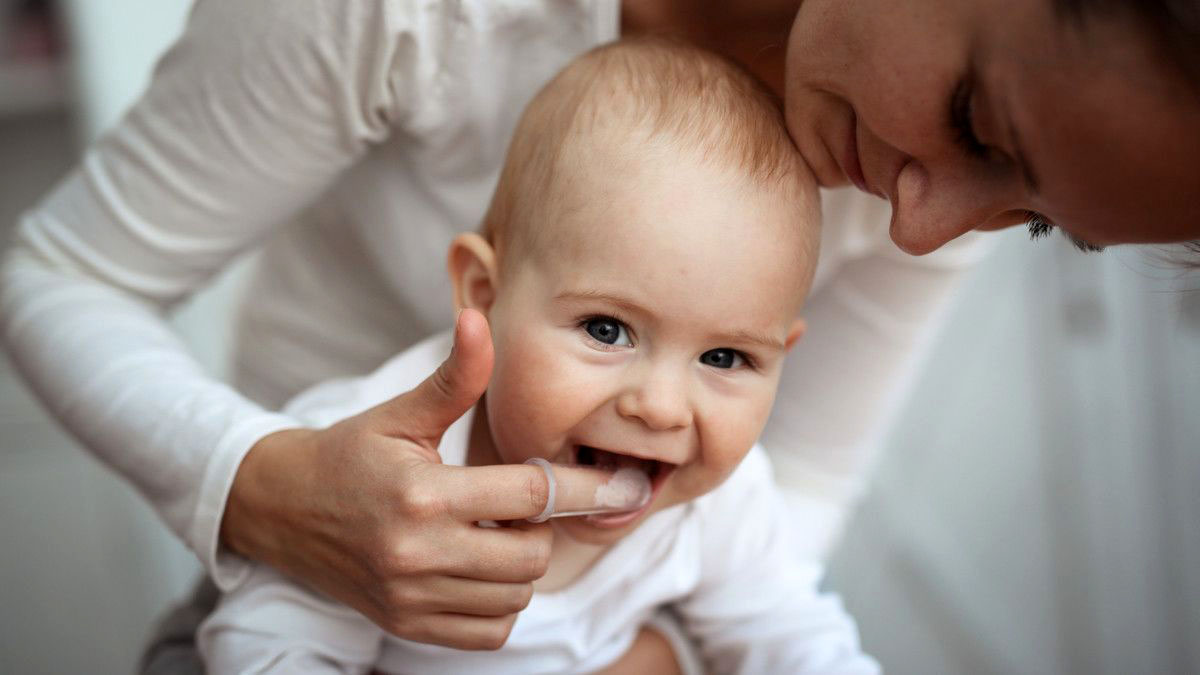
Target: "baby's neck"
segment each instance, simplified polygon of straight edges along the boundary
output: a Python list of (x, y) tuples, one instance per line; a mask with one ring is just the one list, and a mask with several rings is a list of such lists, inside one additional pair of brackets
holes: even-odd
[(555, 527), (551, 558), (546, 574), (533, 583), (534, 591), (544, 593), (559, 591), (575, 582), (594, 565), (608, 549), (609, 545), (590, 544), (582, 543), (563, 534)]
[[(550, 563), (546, 574), (534, 582), (535, 592), (554, 592), (569, 586), (587, 571), (607, 550), (609, 546), (582, 543), (562, 534), (558, 528), (554, 528), (554, 536)], [(477, 405), (469, 436), (466, 460), (467, 466), (483, 466), (503, 463), (496, 449), (489, 427), (485, 400), (481, 399)]]

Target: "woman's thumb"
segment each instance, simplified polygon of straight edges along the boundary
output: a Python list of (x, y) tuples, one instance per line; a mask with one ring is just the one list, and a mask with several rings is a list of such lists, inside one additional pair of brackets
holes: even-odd
[(412, 390), (394, 401), (406, 407), (403, 415), (405, 428), (398, 431), (405, 437), (426, 440), (434, 447), (445, 430), (473, 406), (484, 393), (490, 378), (493, 362), (493, 350), (487, 319), (474, 309), (464, 309), (459, 313), (456, 322), (452, 352), (436, 371)]

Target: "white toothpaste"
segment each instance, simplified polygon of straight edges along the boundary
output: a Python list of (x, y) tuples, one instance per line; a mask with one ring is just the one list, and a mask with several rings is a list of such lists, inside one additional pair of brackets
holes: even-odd
[(630, 503), (640, 505), (644, 504), (652, 489), (650, 479), (644, 471), (627, 467), (617, 470), (609, 482), (598, 486), (595, 491), (595, 503), (598, 508), (629, 508)]

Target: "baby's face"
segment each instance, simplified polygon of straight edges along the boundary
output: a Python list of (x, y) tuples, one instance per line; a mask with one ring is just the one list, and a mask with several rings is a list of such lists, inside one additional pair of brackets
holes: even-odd
[(630, 531), (649, 514), (697, 497), (715, 488), (731, 473), (759, 436), (772, 404), (784, 354), (801, 331), (797, 316), (810, 277), (799, 228), (817, 228), (815, 209), (801, 210), (777, 189), (761, 189), (725, 170), (702, 166), (681, 157), (678, 162), (596, 163), (582, 175), (584, 190), (530, 252), (516, 252), (489, 312), (497, 360), (486, 400), (488, 420), (497, 452), (509, 464), (540, 456), (550, 461), (644, 468), (652, 478), (653, 499), (636, 513), (555, 519), (555, 525), (579, 541), (609, 544)]

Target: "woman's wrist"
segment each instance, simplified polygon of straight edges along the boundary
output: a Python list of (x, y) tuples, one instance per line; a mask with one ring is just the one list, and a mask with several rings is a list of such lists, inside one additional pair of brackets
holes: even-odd
[(269, 563), (274, 557), (271, 552), (280, 549), (280, 540), (286, 536), (283, 525), (289, 518), (286, 496), (304, 488), (310, 450), (315, 447), (315, 430), (302, 428), (280, 430), (267, 435), (254, 444), (242, 460), (235, 475), (224, 510), (220, 528), (220, 544), (227, 549), (252, 560)]

